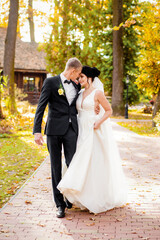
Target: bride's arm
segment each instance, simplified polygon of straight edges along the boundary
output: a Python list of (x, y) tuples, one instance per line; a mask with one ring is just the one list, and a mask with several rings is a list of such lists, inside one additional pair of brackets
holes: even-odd
[(103, 118), (101, 118), (94, 123), (94, 129), (98, 129), (101, 124), (108, 118), (112, 115), (112, 109), (110, 105), (103, 92), (98, 90), (97, 89), (95, 96), (95, 102), (96, 102), (102, 106), (105, 111), (104, 115), (101, 117)]

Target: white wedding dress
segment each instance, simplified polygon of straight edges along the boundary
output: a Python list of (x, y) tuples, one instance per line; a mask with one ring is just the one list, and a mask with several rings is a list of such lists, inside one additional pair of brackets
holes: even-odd
[(94, 213), (98, 213), (106, 211), (110, 209), (124, 205), (126, 203), (127, 195), (127, 189), (125, 177), (122, 168), (120, 155), (115, 141), (113, 135), (111, 124), (109, 119), (102, 123), (99, 129), (94, 130), (93, 126), (95, 122), (103, 113), (96, 115), (94, 109), (94, 97), (97, 89), (94, 89), (82, 102), (83, 94), (83, 89), (81, 92), (77, 100), (78, 118), (79, 134), (77, 144), (77, 149), (69, 167), (58, 185), (58, 188), (65, 197), (71, 202), (82, 209), (85, 208)]

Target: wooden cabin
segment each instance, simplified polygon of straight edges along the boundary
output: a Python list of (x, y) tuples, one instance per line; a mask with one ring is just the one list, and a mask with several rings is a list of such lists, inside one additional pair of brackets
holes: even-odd
[[(23, 41), (17, 36), (16, 44), (15, 61), (15, 84), (16, 82), (18, 88), (20, 88), (24, 90), (24, 92), (28, 94), (27, 98), (30, 103), (35, 104), (38, 102), (39, 97), (43, 82), (47, 75), (45, 59), (45, 53), (37, 50), (38, 46), (38, 43), (25, 42)], [(7, 29), (5, 28), (0, 28), (0, 69), (3, 69), (3, 65), (4, 49), (5, 43), (4, 45)]]

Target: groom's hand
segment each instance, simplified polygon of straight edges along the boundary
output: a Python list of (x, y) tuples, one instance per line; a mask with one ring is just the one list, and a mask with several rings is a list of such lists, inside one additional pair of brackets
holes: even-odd
[(43, 137), (41, 133), (35, 133), (34, 135), (34, 139), (37, 144), (39, 145), (43, 145), (44, 141)]

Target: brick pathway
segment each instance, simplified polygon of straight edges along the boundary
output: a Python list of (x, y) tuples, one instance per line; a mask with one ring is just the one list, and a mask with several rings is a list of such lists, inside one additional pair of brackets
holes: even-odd
[(159, 167), (160, 153), (160, 138), (151, 138), (139, 136), (113, 122), (114, 133), (119, 146), (120, 151), (123, 161), (124, 170), (129, 184), (129, 196), (127, 205), (107, 212), (102, 214), (95, 215), (88, 212), (77, 209), (68, 210), (65, 219), (56, 219), (56, 209), (52, 200), (51, 182), (50, 175), (50, 165), (48, 157), (32, 177), (26, 183), (15, 196), (11, 199), (10, 203), (6, 204), (3, 208), (0, 215), (0, 240), (8, 239), (11, 240), (58, 240), (62, 239), (67, 240), (87, 240), (104, 239), (108, 240), (112, 239), (117, 240), (135, 240), (140, 239), (147, 240), (151, 239), (156, 240), (160, 239), (160, 189), (160, 171)]

